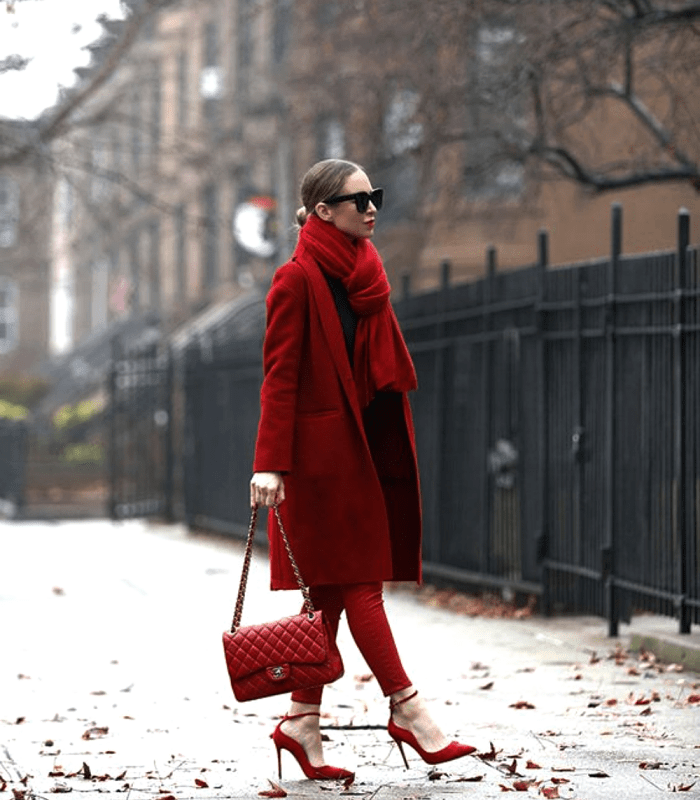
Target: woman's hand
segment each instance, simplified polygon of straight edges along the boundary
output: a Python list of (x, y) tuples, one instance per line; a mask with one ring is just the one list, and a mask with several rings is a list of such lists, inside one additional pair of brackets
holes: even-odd
[(263, 506), (271, 506), (283, 502), (285, 498), (285, 492), (284, 481), (281, 473), (273, 472), (260, 472), (253, 475), (250, 484), (250, 503), (253, 508), (258, 505)]

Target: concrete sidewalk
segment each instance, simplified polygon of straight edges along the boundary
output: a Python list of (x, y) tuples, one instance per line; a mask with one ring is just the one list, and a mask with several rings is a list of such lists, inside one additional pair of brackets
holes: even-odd
[[(684, 791), (688, 797), (700, 795), (700, 677), (626, 652), (633, 635), (662, 639), (675, 637), (674, 621), (638, 617), (617, 641), (606, 638), (606, 621), (592, 618), (500, 620), (465, 617), (425, 605), (408, 592), (388, 592), (386, 604), (405, 666), (448, 734), (477, 746), (479, 754), (432, 770), (407, 747), (411, 768), (407, 771), (386, 731), (387, 705), (342, 623), (340, 636), (347, 674), (326, 691), (327, 761), (357, 771), (353, 787), (307, 781), (289, 755), (283, 754), (284, 777), (280, 782), (270, 733), (286, 705), (286, 697), (236, 705), (228, 683), (219, 637), (232, 617), (242, 555), (241, 542), (188, 534), (183, 528), (97, 521), (57, 524), (1, 523), (0, 537), (0, 799), (19, 800), (69, 791), (129, 798), (255, 798), (275, 781), (292, 797), (443, 798), (466, 795), (476, 798), (500, 798), (504, 791), (524, 791), (531, 796), (573, 798), (657, 798), (660, 792)], [(243, 624), (296, 612), (299, 594), (269, 592), (266, 557), (256, 555), (251, 573)], [(699, 646), (698, 632), (680, 641), (687, 650)]]

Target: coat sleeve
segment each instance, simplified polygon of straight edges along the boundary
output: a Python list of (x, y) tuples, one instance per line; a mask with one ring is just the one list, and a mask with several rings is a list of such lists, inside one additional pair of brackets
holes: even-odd
[(254, 472), (276, 472), (287, 473), (292, 470), (294, 429), (302, 347), (308, 310), (308, 295), (302, 275), (291, 264), (279, 269), (267, 297), (267, 318), (263, 354), (263, 369), (264, 375), (261, 393), (261, 411), (253, 466)]

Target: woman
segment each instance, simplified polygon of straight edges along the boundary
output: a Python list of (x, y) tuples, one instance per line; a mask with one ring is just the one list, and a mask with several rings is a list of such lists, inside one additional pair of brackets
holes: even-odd
[[(382, 189), (373, 189), (366, 173), (355, 163), (333, 159), (319, 162), (306, 173), (301, 185), (302, 208), (296, 213), (300, 236), (291, 260), (276, 271), (268, 297), (261, 411), (250, 497), (252, 506), (279, 504), (292, 549), (316, 607), (324, 611), (335, 636), (343, 609), (355, 642), (390, 703), (389, 735), (398, 743), (407, 766), (402, 744), (410, 744), (427, 763), (436, 764), (469, 754), (475, 749), (446, 739), (429, 714), (402, 667), (383, 606), (382, 581), (420, 581), (421, 514), (413, 426), (406, 392), (416, 388), (415, 371), (389, 301), (390, 289), (380, 257), (370, 241), (383, 197)], [(294, 755), (308, 778), (348, 779), (353, 773), (324, 764), (319, 719), (323, 687), (292, 693), (290, 709), (272, 735), (279, 756), (284, 748)], [(269, 526), (272, 589), (297, 588), (273, 514)]]

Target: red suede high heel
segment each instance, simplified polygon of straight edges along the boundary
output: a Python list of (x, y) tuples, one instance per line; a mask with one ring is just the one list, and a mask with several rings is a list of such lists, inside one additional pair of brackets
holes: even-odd
[(270, 737), (272, 738), (277, 750), (279, 779), (282, 779), (281, 760), (281, 753), (283, 749), (289, 751), (296, 759), (305, 776), (310, 779), (319, 780), (354, 780), (354, 773), (347, 770), (326, 765), (319, 767), (312, 766), (301, 744), (281, 731), (280, 727), (284, 722), (308, 716), (320, 716), (319, 712), (309, 712), (296, 715), (284, 716)]
[[(403, 749), (403, 743), (410, 745), (421, 757), (427, 763), (433, 765), (444, 763), (474, 753), (477, 748), (454, 741), (438, 751), (430, 752), (423, 749), (412, 732), (396, 725), (390, 715), (388, 726), (388, 732), (398, 746), (404, 761), (406, 769), (410, 768)], [(392, 711), (398, 706), (416, 697), (419, 692), (415, 692), (406, 697), (391, 703), (390, 710)]]

